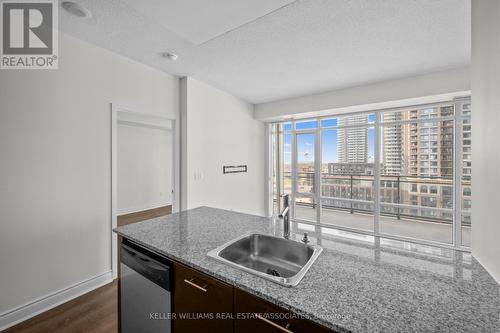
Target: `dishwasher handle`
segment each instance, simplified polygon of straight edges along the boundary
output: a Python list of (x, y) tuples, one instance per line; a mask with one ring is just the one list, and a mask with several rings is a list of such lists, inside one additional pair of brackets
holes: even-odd
[(172, 288), (170, 279), (171, 273), (171, 268), (169, 265), (162, 263), (151, 257), (146, 249), (136, 249), (122, 243), (121, 245), (120, 258), (121, 263), (125, 265), (169, 292)]

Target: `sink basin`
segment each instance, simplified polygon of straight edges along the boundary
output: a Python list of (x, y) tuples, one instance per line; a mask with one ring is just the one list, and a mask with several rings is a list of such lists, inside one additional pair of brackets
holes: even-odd
[(227, 264), (245, 271), (259, 276), (285, 286), (296, 286), (303, 277), (322, 251), (322, 247), (315, 245), (309, 245), (291, 240), (257, 233), (250, 233), (239, 237), (209, 252), (208, 256)]

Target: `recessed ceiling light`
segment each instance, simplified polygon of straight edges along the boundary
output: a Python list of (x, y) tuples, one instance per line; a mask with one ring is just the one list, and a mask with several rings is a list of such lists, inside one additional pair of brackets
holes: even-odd
[(174, 61), (178, 59), (178, 55), (174, 53), (169, 52), (165, 52), (161, 54), (163, 55), (162, 56), (170, 60)]
[(69, 1), (63, 1), (61, 5), (66, 11), (73, 15), (77, 16), (81, 18), (88, 18), (92, 17), (92, 13), (86, 8), (79, 4), (75, 2)]

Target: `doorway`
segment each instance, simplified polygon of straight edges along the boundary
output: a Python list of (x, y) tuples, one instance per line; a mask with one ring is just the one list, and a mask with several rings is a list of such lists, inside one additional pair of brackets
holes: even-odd
[[(169, 214), (178, 210), (177, 175), (179, 171), (175, 162), (178, 158), (176, 121), (167, 117), (135, 111), (112, 105), (112, 228), (119, 226)], [(113, 277), (117, 278), (118, 266), (118, 237), (112, 232), (112, 263)]]

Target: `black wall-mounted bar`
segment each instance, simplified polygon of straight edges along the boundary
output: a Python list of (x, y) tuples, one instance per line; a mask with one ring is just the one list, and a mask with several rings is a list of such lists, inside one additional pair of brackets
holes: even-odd
[(237, 166), (223, 166), (223, 174), (236, 173), (246, 173), (247, 171), (247, 165), (239, 165)]

